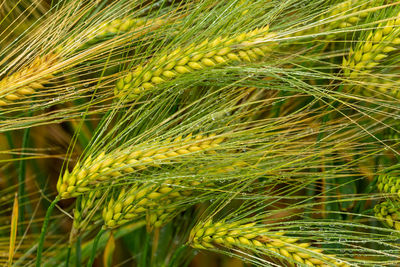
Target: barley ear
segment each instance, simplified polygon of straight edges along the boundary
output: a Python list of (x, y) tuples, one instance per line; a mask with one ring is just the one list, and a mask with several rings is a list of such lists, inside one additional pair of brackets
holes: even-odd
[(145, 169), (151, 166), (157, 167), (157, 166), (175, 161), (179, 162), (180, 158), (189, 156), (199, 152), (210, 153), (215, 151), (226, 138), (218, 136), (212, 134), (208, 136), (204, 135), (197, 135), (195, 136), (189, 135), (185, 137), (179, 136), (172, 140), (167, 140), (163, 143), (148, 144), (148, 149), (137, 147), (130, 147), (122, 151), (118, 150), (110, 153), (101, 152), (99, 155), (87, 158), (82, 164), (78, 163), (70, 174), (67, 170), (63, 176), (59, 178), (57, 185), (57, 190), (62, 199), (67, 198), (75, 197), (83, 193), (88, 192), (99, 183), (104, 182), (110, 182), (116, 177), (120, 177), (126, 174)]
[(394, 18), (384, 23), (379, 24), (377, 28), (369, 31), (366, 35), (366, 39), (361, 42), (355, 48), (350, 50), (349, 54), (347, 59), (343, 60), (343, 68), (345, 76), (350, 78), (359, 80), (362, 79), (368, 84), (366, 88), (360, 86), (356, 86), (352, 89), (358, 93), (367, 96), (373, 96), (379, 93), (379, 94), (386, 93), (395, 97), (400, 96), (399, 89), (393, 88), (393, 83), (383, 82), (369, 75), (375, 71), (375, 68), (379, 67), (385, 59), (389, 57), (392, 53), (398, 50), (398, 46), (400, 43), (400, 28), (400, 12)]
[(122, 97), (128, 96), (129, 99), (133, 99), (149, 90), (154, 88), (166, 82), (177, 78), (186, 74), (223, 65), (230, 65), (236, 62), (253, 62), (258, 61), (266, 56), (277, 44), (268, 40), (275, 36), (275, 33), (268, 32), (270, 26), (268, 26), (251, 31), (229, 37), (218, 37), (210, 41), (206, 40), (200, 43), (193, 43), (185, 47), (179, 47), (172, 51), (166, 55), (156, 56), (145, 65), (141, 66), (137, 66), (135, 70), (127, 74), (116, 83), (115, 92), (115, 96)]
[(400, 210), (398, 206), (399, 202), (384, 201), (374, 206), (374, 208), (375, 216), (389, 227), (397, 230), (400, 231)]
[(32, 63), (18, 71), (17, 71), (12, 74), (7, 76), (0, 81), (0, 106), (4, 106), (12, 104), (18, 101), (23, 100), (30, 96), (34, 94), (39, 90), (43, 90), (45, 88), (45, 84), (47, 83), (54, 77), (53, 74), (48, 72), (48, 69), (52, 68), (56, 64), (59, 59), (58, 55), (54, 54), (50, 54), (43, 56), (39, 56), (34, 59)]
[(283, 232), (273, 232), (262, 226), (255, 223), (243, 223), (239, 222), (228, 223), (223, 220), (216, 222), (212, 222), (210, 218), (205, 223), (195, 226), (190, 233), (189, 242), (192, 247), (202, 249), (231, 248), (247, 251), (252, 251), (255, 253), (263, 253), (282, 258), (292, 264), (302, 264), (306, 266), (316, 266), (321, 267), (330, 264), (337, 266), (351, 266), (338, 260), (332, 255), (323, 255), (321, 249), (314, 248), (308, 243), (302, 243), (296, 238), (285, 237)]
[(391, 174), (383, 174), (378, 176), (377, 182), (376, 186), (380, 192), (385, 193), (393, 194), (397, 197), (400, 197), (400, 178)]

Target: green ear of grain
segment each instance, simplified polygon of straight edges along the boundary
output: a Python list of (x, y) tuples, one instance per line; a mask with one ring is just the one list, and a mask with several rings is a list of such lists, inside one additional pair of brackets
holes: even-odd
[(371, 30), (368, 34), (364, 42), (354, 50), (350, 50), (349, 57), (343, 64), (345, 68), (345, 74), (353, 79), (364, 72), (369, 72), (380, 63), (379, 62), (387, 57), (389, 53), (398, 50), (396, 46), (400, 44), (400, 29), (398, 28), (400, 25), (400, 14), (398, 14), (394, 19), (389, 21), (384, 24), (379, 24), (376, 30)]
[(98, 184), (102, 182), (110, 182), (113, 178), (122, 176), (126, 174), (145, 169), (151, 166), (158, 166), (164, 162), (179, 161), (179, 158), (194, 154), (200, 152), (213, 152), (225, 138), (212, 134), (208, 136), (198, 135), (193, 137), (191, 134), (185, 137), (179, 136), (173, 140), (166, 140), (164, 143), (150, 144), (147, 149), (142, 149), (134, 147), (129, 148), (123, 151), (115, 151), (111, 153), (102, 152), (96, 157), (90, 157), (82, 164), (77, 164), (71, 173), (67, 172), (58, 180), (57, 189), (61, 198), (68, 198), (75, 197), (94, 188)]
[(104, 205), (103, 216), (104, 223), (107, 227), (112, 228), (117, 227), (125, 223), (139, 219), (146, 216), (147, 227), (151, 231), (153, 227), (158, 228), (162, 226), (178, 214), (182, 209), (170, 206), (175, 202), (184, 198), (192, 196), (192, 190), (186, 189), (185, 188), (200, 184), (197, 182), (185, 183), (185, 180), (179, 181), (170, 179), (165, 181), (160, 185), (149, 183), (141, 185), (134, 185), (128, 190), (122, 189), (117, 198), (114, 198)]
[(375, 216), (385, 224), (389, 227), (397, 230), (400, 231), (400, 207), (399, 209), (400, 204), (399, 201), (384, 201), (374, 206), (374, 208)]
[[(326, 13), (318, 17), (315, 22), (318, 22), (320, 25), (312, 27), (308, 29), (300, 31), (295, 33), (294, 36), (310, 35), (317, 34), (321, 37), (328, 40), (336, 39), (343, 36), (346, 32), (344, 29), (351, 27), (353, 27), (366, 19), (374, 10), (367, 10), (374, 6), (374, 1), (365, 1), (353, 0), (347, 0), (339, 3), (330, 8)], [(329, 32), (332, 31), (338, 31), (330, 34), (319, 35), (322, 33)]]
[(358, 93), (365, 96), (373, 96), (386, 94), (398, 98), (400, 95), (400, 91), (395, 83), (376, 78), (371, 74), (376, 73), (376, 68), (383, 67), (382, 62), (399, 50), (400, 40), (400, 12), (394, 18), (384, 23), (379, 24), (376, 29), (370, 30), (367, 34), (365, 39), (359, 42), (355, 48), (351, 48), (347, 59), (343, 60), (342, 68), (346, 77), (359, 81), (363, 81), (366, 83), (366, 87), (358, 86), (353, 86), (353, 90)]
[[(70, 54), (83, 49), (88, 48), (92, 45), (99, 42), (106, 40), (110, 38), (130, 32), (135, 32), (135, 30), (144, 32), (142, 34), (150, 31), (150, 27), (153, 30), (163, 24), (167, 24), (167, 20), (159, 18), (150, 19), (142, 18), (128, 18), (117, 19), (103, 22), (97, 25), (95, 25), (86, 30), (84, 36), (78, 35), (69, 38), (66, 43), (58, 47), (57, 50), (62, 54)], [(149, 27), (149, 30), (143, 30), (147, 27)]]
[(185, 47), (179, 47), (167, 55), (159, 56), (156, 55), (150, 62), (143, 66), (137, 66), (135, 70), (125, 76), (116, 83), (115, 91), (115, 95), (122, 98), (127, 96), (129, 99), (133, 99), (151, 89), (168, 81), (189, 73), (193, 73), (205, 69), (210, 69), (217, 66), (228, 65), (237, 62), (252, 62), (259, 61), (272, 51), (277, 44), (269, 39), (274, 37), (275, 33), (268, 32), (270, 26), (262, 27), (254, 30), (233, 36), (227, 37), (219, 37), (210, 41), (206, 40), (201, 43), (193, 43)]
[(378, 176), (377, 185), (378, 190), (383, 193), (387, 193), (395, 195), (396, 197), (400, 197), (400, 179), (397, 175), (389, 174), (383, 174)]

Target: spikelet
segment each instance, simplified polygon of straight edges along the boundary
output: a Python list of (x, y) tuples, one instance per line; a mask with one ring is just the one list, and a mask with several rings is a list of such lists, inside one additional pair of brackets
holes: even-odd
[(57, 184), (57, 189), (61, 198), (68, 198), (75, 197), (83, 193), (91, 190), (95, 184), (104, 181), (111, 181), (112, 177), (117, 177), (127, 173), (131, 173), (137, 170), (145, 169), (150, 166), (155, 166), (175, 160), (180, 157), (198, 152), (213, 152), (225, 138), (219, 137), (214, 134), (207, 136), (198, 135), (193, 137), (191, 134), (182, 139), (182, 136), (176, 137), (173, 141), (167, 140), (162, 144), (158, 143), (147, 146), (151, 148), (140, 150), (136, 147), (131, 147), (122, 151), (116, 151), (109, 153), (102, 152), (96, 157), (89, 156), (87, 160), (81, 164), (77, 164), (71, 173), (66, 172), (59, 180)]
[(399, 197), (400, 197), (400, 178), (396, 176), (389, 174), (383, 174), (378, 177), (377, 183), (377, 187), (380, 192), (385, 193), (394, 194)]
[(391, 228), (395, 229), (400, 231), (400, 203), (398, 202), (393, 202), (385, 201), (383, 202), (378, 204), (374, 206), (374, 208), (375, 216), (390, 227)]
[(174, 217), (182, 210), (171, 205), (178, 200), (192, 195), (191, 187), (200, 184), (200, 182), (194, 181), (188, 182), (181, 180), (174, 179), (172, 180), (167, 180), (159, 185), (152, 183), (138, 184), (134, 185), (128, 190), (122, 190), (117, 198), (111, 200), (104, 206), (103, 215), (104, 224), (110, 228), (116, 227), (130, 221), (138, 219), (146, 215), (148, 229), (160, 227)]
[(233, 248), (246, 251), (253, 251), (259, 253), (264, 253), (270, 255), (277, 256), (284, 259), (290, 263), (299, 264), (306, 266), (350, 266), (347, 263), (335, 260), (333, 255), (326, 256), (322, 254), (322, 249), (312, 248), (309, 243), (300, 243), (297, 238), (284, 237), (282, 232), (269, 232), (266, 228), (256, 225), (256, 223), (249, 223), (245, 224), (240, 222), (227, 223), (223, 220), (213, 223), (211, 219), (203, 223), (197, 224), (191, 231), (189, 239), (189, 243), (192, 247), (201, 249), (224, 248)]
[(115, 91), (115, 95), (121, 97), (127, 96), (131, 99), (137, 98), (142, 93), (155, 87), (160, 84), (178, 77), (185, 74), (222, 65), (232, 64), (234, 62), (253, 62), (262, 59), (277, 44), (273, 42), (265, 42), (268, 38), (272, 38), (276, 34), (268, 32), (269, 26), (257, 29), (231, 37), (219, 37), (211, 41), (206, 40), (201, 43), (196, 44), (192, 44), (186, 47), (180, 47), (168, 54), (161, 57), (156, 57), (145, 65), (136, 67), (136, 69), (119, 80), (116, 84)]

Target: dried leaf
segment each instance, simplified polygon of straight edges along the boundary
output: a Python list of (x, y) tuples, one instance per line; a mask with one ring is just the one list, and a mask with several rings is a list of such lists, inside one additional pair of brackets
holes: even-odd
[(103, 256), (103, 265), (106, 267), (111, 267), (112, 265), (112, 261), (115, 248), (115, 239), (112, 232), (111, 232), (110, 236), (106, 245)]
[(19, 208), (18, 207), (18, 201), (17, 192), (15, 195), (14, 202), (11, 219), (11, 225), (10, 240), (9, 253), (8, 266), (12, 266), (12, 263), (15, 251), (15, 245), (17, 233), (18, 219)]

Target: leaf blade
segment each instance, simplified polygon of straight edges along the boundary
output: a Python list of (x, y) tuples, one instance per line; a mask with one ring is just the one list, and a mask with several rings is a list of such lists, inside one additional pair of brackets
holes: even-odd
[(8, 266), (11, 267), (14, 256), (15, 250), (15, 245), (17, 233), (18, 219), (19, 210), (18, 199), (18, 195), (16, 192), (15, 195), (12, 213), (11, 218), (11, 223), (10, 240), (9, 253)]

